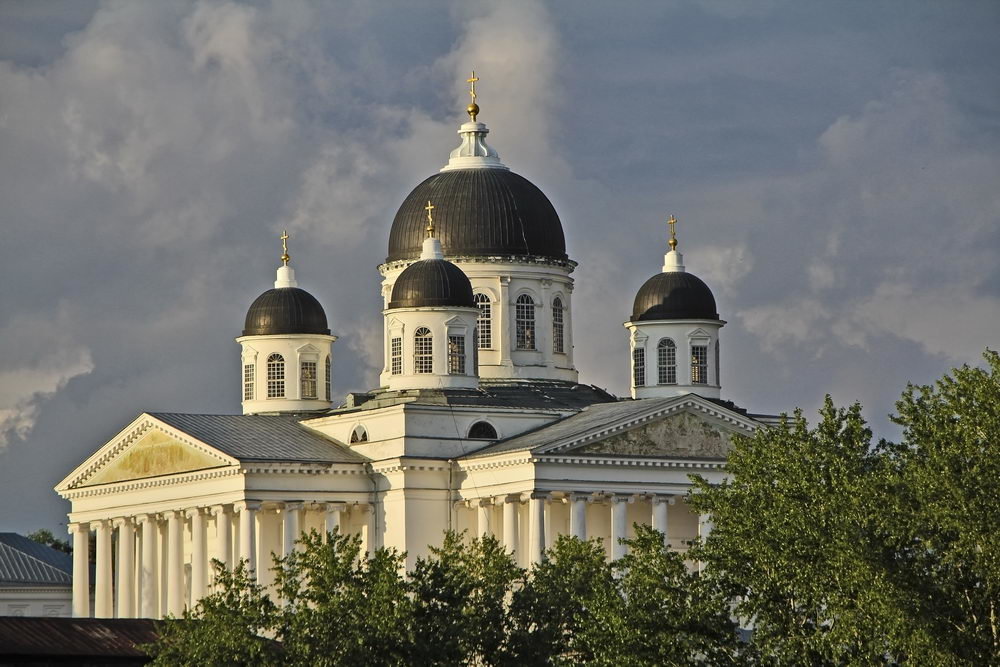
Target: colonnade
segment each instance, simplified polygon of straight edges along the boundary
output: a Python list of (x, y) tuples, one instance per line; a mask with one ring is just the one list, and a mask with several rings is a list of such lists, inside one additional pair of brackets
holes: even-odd
[[(370, 515), (368, 504), (285, 502), (263, 502), (247, 500), (234, 503), (142, 514), (69, 524), (73, 547), (73, 615), (77, 617), (118, 618), (159, 618), (168, 614), (179, 616), (209, 592), (213, 574), (210, 560), (217, 559), (228, 567), (240, 560), (246, 560), (251, 572), (257, 575), (258, 558), (265, 558), (272, 553), (283, 556), (291, 552), (302, 531), (314, 528), (326, 531), (341, 530), (344, 512)], [(262, 513), (275, 512), (281, 527), (280, 539), (268, 539), (262, 549)], [(89, 554), (91, 530), (96, 540), (92, 610)], [(367, 517), (360, 520), (365, 539), (370, 543), (371, 532)]]
[[(597, 505), (606, 508), (610, 525), (610, 558), (617, 559), (625, 555), (627, 547), (620, 541), (629, 535), (628, 506), (646, 500), (650, 506), (650, 516), (641, 518), (640, 522), (647, 522), (666, 537), (669, 530), (669, 507), (676, 504), (678, 496), (657, 494), (563, 493), (532, 492), (511, 494), (466, 501), (467, 505), (476, 509), (476, 531), (480, 536), (493, 535), (502, 539), (502, 544), (524, 564), (528, 565), (540, 562), (546, 549), (553, 545), (557, 533), (566, 532), (553, 529), (553, 506), (568, 503), (568, 534), (583, 539), (595, 536), (588, 534), (588, 506)], [(712, 528), (708, 514), (697, 517), (697, 534), (689, 537), (706, 537)], [(502, 506), (500, 526), (493, 525), (497, 506)], [(521, 508), (527, 505), (526, 521)], [(527, 530), (527, 540), (522, 533)]]

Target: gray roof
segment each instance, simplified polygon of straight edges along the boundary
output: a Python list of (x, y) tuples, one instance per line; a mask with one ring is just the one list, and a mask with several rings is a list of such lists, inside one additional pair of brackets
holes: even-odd
[(45, 664), (130, 665), (146, 664), (149, 658), (139, 646), (156, 641), (158, 621), (148, 619), (115, 619), (0, 616), (0, 664), (22, 664), (41, 665)]
[(217, 415), (166, 413), (147, 413), (154, 417), (241, 461), (268, 461), (334, 463), (362, 463), (365, 459), (345, 446), (301, 424), (300, 420), (307, 418), (306, 414), (276, 415)]
[(72, 582), (72, 556), (48, 546), (36, 542), (16, 533), (0, 533), (0, 585), (30, 586), (34, 585), (53, 586), (70, 586)]
[(548, 446), (590, 433), (612, 424), (627, 421), (648, 412), (655, 412), (670, 405), (696, 396), (701, 399), (710, 401), (724, 409), (746, 418), (746, 411), (727, 401), (708, 399), (692, 394), (671, 397), (636, 400), (627, 399), (612, 403), (593, 404), (574, 414), (535, 429), (489, 445), (468, 455), (467, 458), (476, 458), (510, 452), (531, 450), (543, 454)]
[(404, 403), (423, 405), (445, 405), (459, 407), (503, 408), (549, 410), (562, 411), (579, 410), (591, 404), (618, 401), (617, 397), (595, 386), (563, 381), (547, 380), (482, 380), (478, 389), (420, 389), (396, 391), (381, 391), (352, 395), (354, 405), (340, 410), (369, 410)]

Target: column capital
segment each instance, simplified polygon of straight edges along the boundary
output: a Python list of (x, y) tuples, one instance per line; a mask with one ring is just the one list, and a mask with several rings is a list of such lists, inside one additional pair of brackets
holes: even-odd
[(495, 499), (492, 497), (482, 498), (474, 499), (474, 504), (479, 507), (491, 507), (496, 505)]
[(347, 504), (343, 502), (333, 502), (329, 503), (324, 503), (320, 505), (326, 512), (344, 512), (347, 508)]
[(552, 499), (552, 493), (547, 491), (533, 491), (522, 494), (522, 501), (526, 502), (533, 499), (539, 500), (543, 500), (547, 501)]
[(72, 535), (79, 532), (83, 532), (85, 529), (88, 533), (90, 529), (89, 526), (90, 526), (89, 522), (71, 522), (67, 524), (67, 530), (68, 534)]
[(134, 520), (139, 523), (144, 524), (151, 523), (155, 523), (158, 519), (158, 515), (154, 513), (142, 513), (134, 516)]
[(112, 523), (110, 519), (97, 519), (89, 522), (90, 529), (95, 530), (102, 529), (106, 529), (110, 528)]
[(664, 495), (650, 494), (650, 500), (654, 505), (658, 504), (665, 503), (669, 505), (675, 505), (676, 501), (676, 496), (672, 495)]
[(295, 501), (287, 501), (281, 504), (278, 509), (286, 511), (293, 511), (302, 510), (305, 504), (304, 501), (297, 500)]
[(612, 504), (616, 504), (620, 503), (631, 504), (635, 502), (635, 495), (608, 494), (608, 502)]
[(184, 512), (183, 510), (166, 510), (159, 513), (162, 518), (167, 520), (174, 519), (174, 518), (179, 519), (183, 518)]
[(112, 520), (112, 527), (117, 528), (123, 527), (129, 525), (134, 525), (134, 517), (118, 517), (113, 519)]
[(228, 505), (222, 504), (211, 506), (208, 510), (211, 515), (217, 516), (224, 515), (228, 513), (227, 509)]
[(241, 500), (233, 503), (233, 508), (235, 512), (252, 511), (258, 511), (261, 507), (261, 502), (253, 500)]
[(196, 516), (203, 515), (204, 513), (204, 509), (199, 507), (191, 508), (184, 510), (184, 515), (188, 518), (192, 518)]

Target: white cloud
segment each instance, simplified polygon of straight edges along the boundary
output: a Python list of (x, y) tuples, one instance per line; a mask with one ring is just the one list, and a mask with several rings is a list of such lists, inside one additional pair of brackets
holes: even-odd
[(54, 322), (36, 318), (17, 317), (0, 330), (0, 359), (4, 360), (0, 372), (0, 449), (6, 447), (14, 436), (23, 440), (28, 437), (36, 422), (46, 400), (64, 387), (72, 378), (90, 373), (94, 368), (89, 349), (74, 342), (67, 333), (70, 323), (68, 317), (60, 316)]
[(719, 290), (727, 294), (738, 294), (741, 287), (740, 282), (751, 272), (754, 263), (752, 255), (745, 244), (734, 246), (698, 246), (696, 254), (698, 267), (697, 274), (706, 280), (713, 290)]

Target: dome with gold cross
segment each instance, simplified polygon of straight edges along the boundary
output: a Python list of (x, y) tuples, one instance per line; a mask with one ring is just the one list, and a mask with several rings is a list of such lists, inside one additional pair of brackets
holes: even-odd
[(283, 251), (281, 258), (282, 264), (278, 269), (274, 288), (266, 291), (256, 298), (248, 310), (242, 335), (249, 336), (292, 334), (322, 334), (326, 335), (330, 333), (325, 312), (319, 301), (306, 290), (299, 288), (294, 276), (294, 271), (289, 265), (290, 258), (287, 245), (288, 236), (286, 231), (281, 236)]
[(525, 178), (511, 171), (500, 160), (496, 151), (486, 143), (487, 126), (476, 118), (480, 112), (475, 85), (478, 80), (474, 73), (469, 79), (471, 100), (467, 110), (470, 120), (460, 127), (461, 145), (452, 152), (447, 165), (415, 187), (398, 209), (390, 231), (387, 262), (416, 259), (422, 251), (425, 201), (431, 200), (441, 207), (436, 219), (437, 234), (445, 255), (451, 257), (537, 257), (567, 260), (565, 239), (560, 219), (550, 201), (541, 190)]

